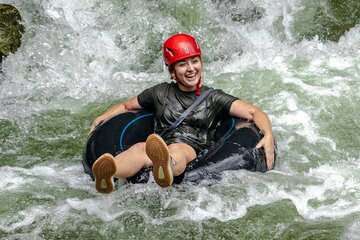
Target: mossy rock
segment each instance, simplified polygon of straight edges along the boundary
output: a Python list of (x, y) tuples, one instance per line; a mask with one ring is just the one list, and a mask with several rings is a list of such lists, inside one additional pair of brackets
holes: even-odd
[(8, 56), (10, 52), (13, 53), (20, 47), (21, 43), (21, 36), (25, 30), (24, 26), (20, 23), (21, 19), (21, 16), (18, 10), (14, 6), (7, 4), (0, 4), (0, 62), (3, 56)]

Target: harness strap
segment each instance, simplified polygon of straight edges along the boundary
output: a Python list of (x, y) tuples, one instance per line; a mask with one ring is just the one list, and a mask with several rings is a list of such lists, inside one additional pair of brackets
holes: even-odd
[(211, 93), (215, 91), (215, 89), (209, 89), (204, 92), (198, 97), (196, 99), (188, 109), (182, 113), (180, 117), (173, 122), (171, 126), (160, 134), (162, 136), (172, 131), (177, 128), (180, 124), (189, 114), (192, 110), (196, 107)]

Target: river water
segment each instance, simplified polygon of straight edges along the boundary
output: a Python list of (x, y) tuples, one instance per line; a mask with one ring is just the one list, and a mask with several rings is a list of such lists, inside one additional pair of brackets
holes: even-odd
[[(317, 24), (336, 19), (336, 15), (319, 14), (319, 9), (328, 9), (328, 1), (272, 0), (227, 0), (180, 0), (176, 1), (102, 0), (4, 0), (20, 9), (26, 29), (20, 49), (3, 61), (0, 82), (0, 239), (360, 239), (360, 158), (359, 154), (360, 98), (360, 24), (351, 26), (348, 31), (339, 35), (338, 41), (330, 41), (335, 33), (323, 32), (316, 35)], [(152, 181), (146, 184), (129, 184), (121, 186), (111, 195), (102, 195), (97, 193), (89, 176), (84, 173), (81, 163), (83, 146), (92, 120), (113, 104), (128, 98), (157, 83), (170, 80), (162, 61), (161, 44), (170, 34), (184, 31), (197, 37), (204, 53), (205, 82), (210, 86), (216, 87), (252, 103), (267, 112), (272, 122), (278, 145), (278, 158), (275, 170), (263, 174), (245, 171), (229, 171), (219, 180), (205, 180), (197, 184), (186, 183), (162, 190)]]

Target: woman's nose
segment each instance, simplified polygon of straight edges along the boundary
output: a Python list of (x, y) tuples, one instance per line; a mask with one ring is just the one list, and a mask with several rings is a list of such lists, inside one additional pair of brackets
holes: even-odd
[(191, 63), (189, 64), (188, 65), (187, 71), (188, 70), (189, 71), (193, 71), (194, 69), (194, 67), (192, 63)]

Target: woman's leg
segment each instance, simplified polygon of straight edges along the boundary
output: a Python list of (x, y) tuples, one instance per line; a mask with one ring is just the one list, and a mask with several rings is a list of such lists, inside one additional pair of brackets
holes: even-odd
[(184, 172), (186, 168), (187, 164), (194, 160), (196, 157), (196, 153), (194, 149), (195, 148), (193, 148), (187, 144), (183, 143), (173, 143), (175, 144), (171, 144), (168, 146), (170, 155), (172, 157), (173, 163), (173, 174), (174, 176), (178, 176)]
[(152, 162), (153, 164), (153, 173), (156, 183), (162, 187), (167, 187), (172, 185), (173, 181), (173, 176), (181, 175), (184, 171), (188, 162), (190, 162), (196, 158), (196, 153), (194, 149), (188, 145), (183, 143), (177, 143), (171, 144), (167, 146), (163, 139), (157, 134), (151, 134), (147, 139), (145, 148), (146, 153)]
[(173, 143), (168, 146), (159, 135), (153, 134), (148, 138), (147, 145), (143, 142), (135, 144), (127, 150), (114, 157), (110, 154), (106, 153), (99, 157), (95, 162), (92, 168), (95, 178), (95, 186), (98, 191), (104, 193), (109, 193), (113, 191), (114, 187), (113, 177), (124, 179), (134, 175), (143, 168), (147, 167), (154, 166), (153, 172), (155, 180), (160, 186), (165, 187), (172, 185), (173, 180), (173, 176), (177, 176), (181, 174), (185, 171), (187, 164), (196, 158), (196, 151), (190, 146), (183, 143)]
[(115, 176), (119, 178), (125, 179), (126, 178), (134, 175), (138, 172), (143, 168), (152, 166), (152, 163), (145, 151), (145, 142), (142, 142), (135, 144), (125, 151), (115, 156), (116, 171)]
[(106, 153), (99, 157), (92, 166), (92, 170), (95, 178), (95, 186), (98, 191), (102, 193), (111, 193), (114, 189), (114, 182), (113, 178), (115, 177), (123, 179), (134, 175), (144, 167), (152, 166), (152, 163), (148, 157), (145, 152), (145, 143), (141, 142), (134, 145), (127, 150), (121, 153), (114, 157), (110, 154)]

